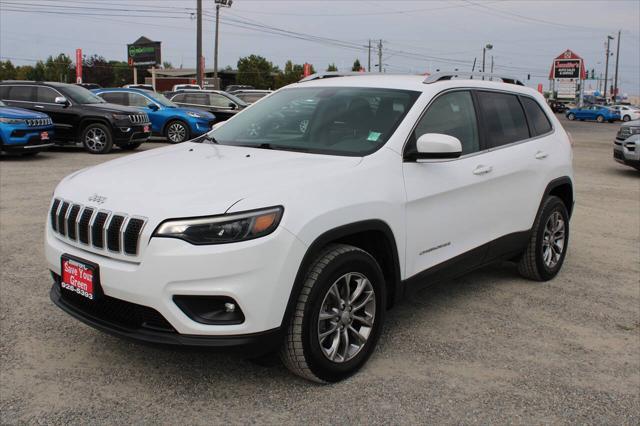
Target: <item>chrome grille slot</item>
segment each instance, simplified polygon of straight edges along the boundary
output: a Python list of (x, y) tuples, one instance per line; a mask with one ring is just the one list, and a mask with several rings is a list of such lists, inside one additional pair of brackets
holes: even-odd
[(50, 125), (52, 124), (52, 120), (49, 118), (40, 118), (36, 119), (27, 119), (26, 122), (28, 126), (32, 127), (36, 127)]
[(68, 211), (69, 205), (69, 203), (65, 201), (60, 208), (57, 219), (58, 223), (58, 231), (62, 236), (66, 235), (65, 226), (66, 215)]
[(81, 243), (85, 244), (89, 244), (89, 240), (90, 232), (89, 233), (91, 219), (95, 210), (91, 208), (85, 208), (82, 213), (78, 222), (78, 239)]
[(61, 236), (73, 242), (93, 247), (100, 250), (105, 250), (130, 256), (135, 256), (139, 254), (139, 245), (143, 229), (146, 223), (146, 219), (138, 216), (131, 216), (121, 213), (114, 214), (109, 211), (97, 209), (93, 207), (87, 207), (57, 198), (53, 200), (49, 214), (49, 218), (52, 230)]
[(75, 204), (71, 207), (66, 223), (67, 235), (71, 240), (76, 240), (77, 236), (76, 229), (76, 221), (81, 208), (81, 205)]
[(119, 252), (120, 250), (120, 234), (121, 230), (125, 217), (121, 215), (114, 215), (111, 220), (107, 229), (107, 246), (110, 251)]

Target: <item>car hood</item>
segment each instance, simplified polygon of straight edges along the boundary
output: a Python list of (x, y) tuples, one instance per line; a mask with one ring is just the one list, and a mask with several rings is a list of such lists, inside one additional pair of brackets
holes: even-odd
[(214, 115), (203, 109), (194, 108), (180, 107), (178, 108), (173, 108), (167, 110), (172, 111), (173, 111), (184, 114), (184, 115), (188, 117), (187, 112), (191, 112), (199, 114), (201, 117), (206, 118), (213, 119)]
[(103, 112), (121, 114), (137, 114), (141, 112), (137, 108), (115, 104), (109, 103), (98, 103), (94, 104), (85, 104), (81, 106), (91, 108), (98, 111)]
[[(76, 172), (63, 180), (56, 190), (55, 196), (74, 202), (123, 213), (144, 216), (158, 222), (167, 218), (214, 215), (224, 213), (234, 204), (241, 200), (272, 193), (271, 205), (281, 204), (283, 195), (300, 187), (312, 190), (313, 183), (355, 166), (361, 161), (361, 157), (345, 157), (188, 142), (182, 144), (139, 153)], [(94, 206), (89, 198), (98, 199), (105, 197), (104, 204)]]
[(25, 119), (40, 118), (49, 118), (46, 114), (28, 110), (20, 108), (10, 107), (0, 107), (0, 117), (5, 118)]

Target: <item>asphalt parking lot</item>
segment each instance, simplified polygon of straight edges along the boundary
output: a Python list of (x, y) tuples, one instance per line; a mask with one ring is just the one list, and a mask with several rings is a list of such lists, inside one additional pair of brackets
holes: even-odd
[[(247, 361), (228, 354), (143, 346), (103, 334), (69, 317), (50, 302), (48, 292), (51, 284), (43, 253), (43, 227), (52, 191), (62, 177), (78, 169), (129, 154), (116, 150), (105, 156), (89, 155), (78, 149), (52, 151), (33, 158), (1, 158), (0, 163), (0, 364), (0, 423), (167, 423), (269, 423), (385, 424), (552, 423), (636, 424), (640, 423), (640, 173), (612, 161), (612, 141), (619, 124), (562, 121), (573, 136), (577, 202), (571, 225), (570, 247), (563, 270), (555, 280), (543, 284), (520, 279), (513, 265), (506, 263), (488, 267), (460, 279), (432, 286), (411, 296), (390, 312), (377, 351), (359, 374), (339, 384), (321, 387), (293, 376), (276, 360)], [(156, 149), (164, 143), (148, 143), (143, 149)]]

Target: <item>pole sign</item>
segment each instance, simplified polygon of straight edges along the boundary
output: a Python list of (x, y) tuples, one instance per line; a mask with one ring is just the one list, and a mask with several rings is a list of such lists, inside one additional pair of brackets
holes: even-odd
[(310, 75), (311, 75), (311, 68), (310, 64), (306, 63), (304, 63), (303, 68), (303, 76), (306, 77)]
[(161, 42), (157, 42), (149, 41), (149, 42), (129, 44), (127, 46), (127, 52), (128, 62), (130, 66), (139, 67), (147, 67), (156, 66), (161, 64)]
[(554, 62), (554, 79), (563, 79), (567, 78), (572, 79), (580, 79), (580, 75), (581, 65), (582, 61), (574, 59), (556, 59)]
[(77, 50), (76, 48), (76, 83), (80, 84), (81, 82), (82, 84), (82, 49), (78, 48)]

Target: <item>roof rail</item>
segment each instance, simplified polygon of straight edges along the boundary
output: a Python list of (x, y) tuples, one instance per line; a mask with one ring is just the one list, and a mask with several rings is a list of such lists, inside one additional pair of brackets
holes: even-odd
[(324, 71), (322, 72), (315, 73), (301, 79), (299, 82), (303, 82), (315, 80), (319, 79), (337, 77), (352, 76), (370, 74), (363, 72), (354, 72), (356, 71), (351, 72), (329, 71)]
[(453, 72), (441, 72), (435, 73), (427, 77), (422, 83), (429, 84), (440, 81), (449, 80), (456, 78), (473, 79), (476, 77), (479, 79), (493, 81), (494, 79), (498, 79), (505, 83), (525, 86), (521, 81), (514, 77), (496, 74), (479, 72), (460, 72), (457, 71)]

